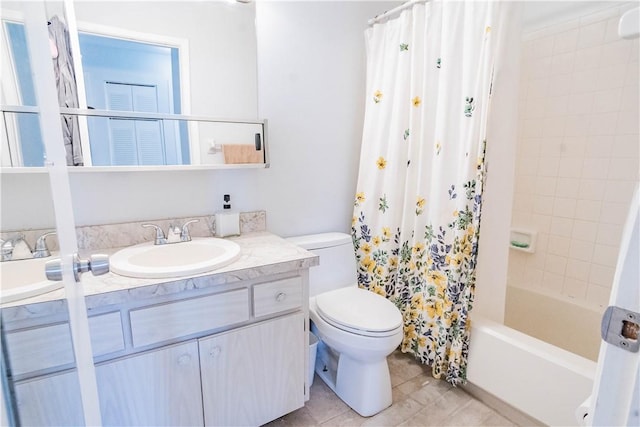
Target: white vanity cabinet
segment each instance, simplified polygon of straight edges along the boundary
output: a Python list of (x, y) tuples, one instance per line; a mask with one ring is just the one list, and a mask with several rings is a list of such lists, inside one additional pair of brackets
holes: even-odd
[[(176, 295), (163, 295), (119, 307), (110, 306), (91, 317), (91, 333), (97, 340), (93, 345), (101, 413), (104, 425), (180, 425), (199, 426), (261, 425), (303, 406), (308, 394), (306, 379), (308, 343), (307, 269), (288, 273), (271, 275)], [(23, 425), (83, 425), (78, 380), (70, 347), (68, 323), (58, 321), (8, 330), (9, 357), (14, 375), (19, 417)]]
[(198, 357), (198, 346), (194, 340), (186, 343), (156, 350), (102, 364), (96, 367), (96, 374), (99, 390), (100, 405), (103, 425), (122, 426), (128, 425), (167, 426), (195, 426), (202, 425), (202, 404), (200, 388), (200, 371)]
[(20, 424), (26, 426), (77, 426), (84, 425), (84, 420), (80, 403), (80, 392), (78, 378), (75, 370), (47, 376), (42, 376), (15, 384), (15, 394)]
[(304, 341), (304, 316), (298, 313), (199, 340), (200, 361), (205, 424), (212, 426), (258, 426), (290, 412), (304, 405), (304, 362), (305, 358), (303, 346), (299, 344)]

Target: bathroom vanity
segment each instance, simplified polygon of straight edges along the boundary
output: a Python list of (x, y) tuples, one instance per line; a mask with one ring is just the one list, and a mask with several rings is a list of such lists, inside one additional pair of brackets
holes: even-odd
[[(309, 395), (307, 380), (308, 344), (308, 269), (319, 263), (316, 256), (270, 233), (253, 232), (232, 239), (241, 246), (241, 258), (221, 269), (194, 277), (161, 280), (128, 278), (111, 273), (99, 277), (83, 276), (82, 282), (85, 289), (102, 420), (105, 425), (261, 425), (303, 406)], [(2, 314), (10, 368), (13, 376), (19, 418), (23, 425), (83, 425), (78, 377), (76, 373), (65, 300), (60, 290), (2, 306)]]

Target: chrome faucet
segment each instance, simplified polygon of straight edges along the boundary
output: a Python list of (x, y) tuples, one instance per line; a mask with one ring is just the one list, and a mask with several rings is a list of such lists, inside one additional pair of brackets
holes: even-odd
[(167, 236), (167, 243), (177, 243), (182, 241), (181, 238), (181, 229), (178, 225), (172, 224), (170, 224), (168, 229)]
[(184, 223), (181, 229), (180, 240), (183, 242), (187, 242), (192, 240), (189, 230), (189, 225), (193, 223), (199, 222), (199, 219), (194, 219), (188, 221)]
[(147, 223), (141, 225), (144, 227), (154, 228), (156, 233), (154, 241), (154, 245), (161, 245), (182, 242), (187, 242), (192, 240), (190, 235), (188, 226), (191, 224), (200, 221), (197, 219), (189, 220), (180, 227), (174, 224), (170, 225), (166, 236), (161, 228), (155, 224)]
[(142, 227), (146, 227), (151, 228), (152, 226), (155, 230), (156, 234), (154, 242), (155, 245), (160, 245), (167, 244), (168, 242), (166, 238), (162, 229), (158, 226), (154, 224), (146, 223), (148, 224), (142, 224)]
[(53, 231), (44, 234), (38, 237), (35, 247), (32, 254), (34, 258), (42, 258), (49, 257), (51, 254), (49, 249), (46, 243), (46, 238), (57, 233)]
[(21, 260), (28, 259), (32, 258), (32, 252), (30, 247), (24, 238), (24, 234), (20, 234), (3, 242), (1, 247), (0, 254), (1, 261)]
[(49, 232), (40, 236), (37, 240), (35, 250), (32, 250), (22, 233), (4, 241), (0, 240), (0, 261), (24, 260), (34, 258), (43, 258), (51, 255), (46, 243), (46, 237), (55, 234), (55, 232)]

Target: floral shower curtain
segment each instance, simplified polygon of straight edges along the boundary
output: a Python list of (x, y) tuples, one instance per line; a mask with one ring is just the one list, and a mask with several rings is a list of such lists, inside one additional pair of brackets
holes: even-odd
[(454, 385), (465, 383), (470, 324), (469, 315), (473, 301), (485, 162), (486, 127), (492, 82), (497, 20), (500, 4), (495, 2), (434, 1), (415, 5), (393, 20), (367, 29), (367, 96), (360, 166), (352, 227), (360, 286), (387, 297), (401, 310), (404, 320), (403, 352), (411, 352), (423, 363), (431, 365), (435, 378), (443, 377)]

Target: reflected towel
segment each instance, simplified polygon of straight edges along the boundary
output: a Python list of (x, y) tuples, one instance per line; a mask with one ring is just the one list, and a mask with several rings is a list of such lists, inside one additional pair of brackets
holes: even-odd
[(264, 161), (263, 150), (256, 150), (255, 145), (251, 144), (223, 144), (222, 149), (225, 163), (228, 164), (257, 163), (263, 163)]

